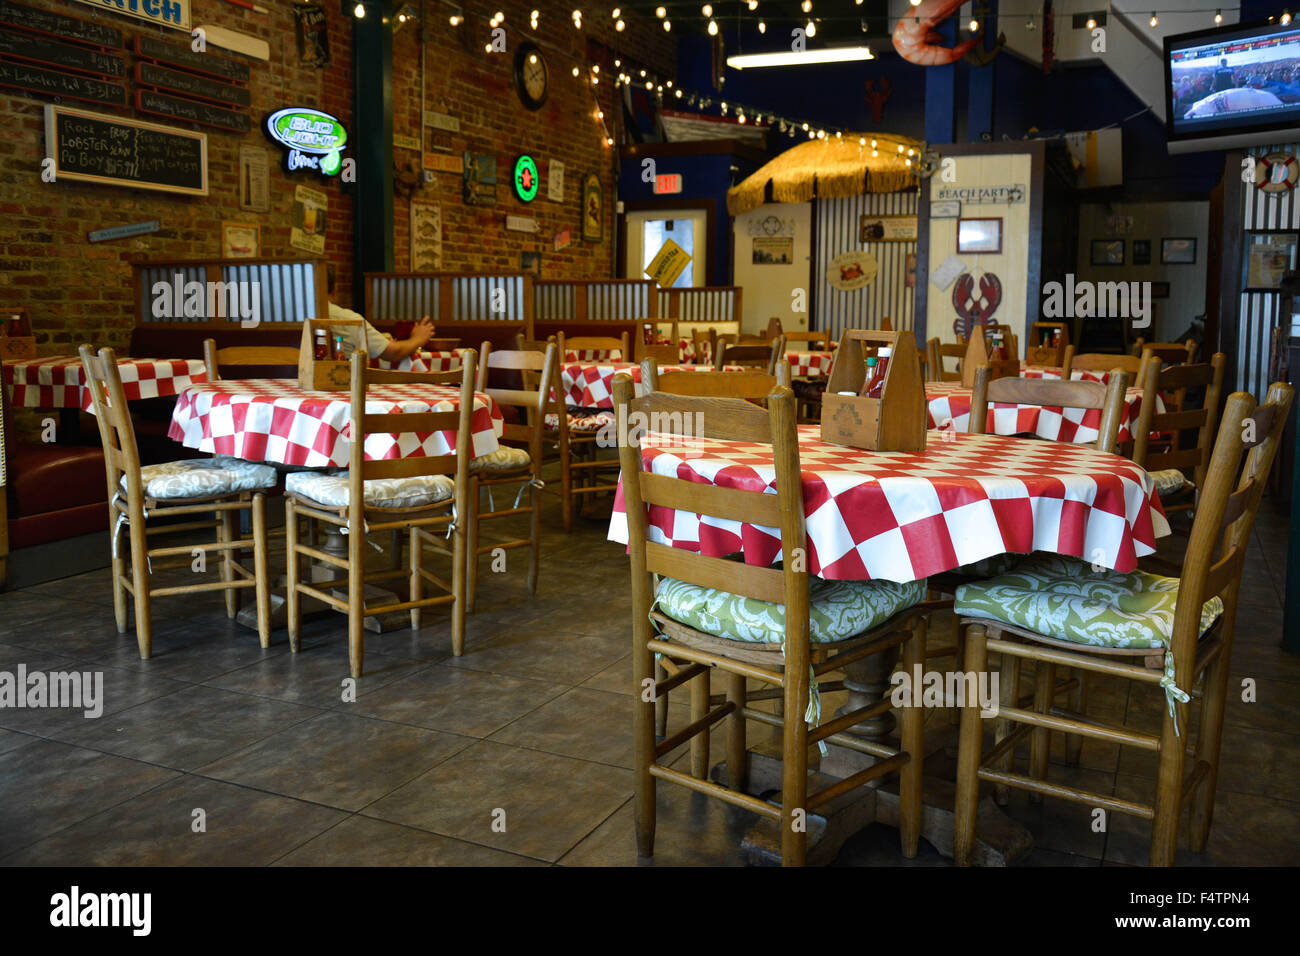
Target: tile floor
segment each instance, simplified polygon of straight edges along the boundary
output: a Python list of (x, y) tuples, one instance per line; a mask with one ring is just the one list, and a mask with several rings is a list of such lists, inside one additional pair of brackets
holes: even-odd
[[(133, 634), (116, 634), (106, 569), (0, 595), (0, 670), (96, 670), (105, 676), (104, 714), (94, 721), (68, 710), (0, 709), (0, 863), (11, 865), (265, 865), (634, 865), (628, 579), (622, 549), (604, 540), (605, 522), (587, 518), (566, 536), (553, 506), (547, 514), (541, 587), (530, 599), (519, 573), (484, 574), (464, 657), (452, 658), (445, 611), (426, 611), (426, 628), (367, 636), (366, 674), (352, 703), (342, 700), (347, 663), (344, 623), (333, 614), (307, 622), (302, 653), (291, 655), (283, 629), (263, 651), (252, 632), (228, 621), (219, 596), (194, 595), (157, 601), (154, 659), (140, 662)], [(1286, 519), (1262, 512), (1247, 570), (1233, 674), (1256, 679), (1257, 702), (1230, 702), (1216, 817), (1208, 853), (1180, 855), (1186, 865), (1297, 865), (1300, 855), (1300, 660), (1280, 649)], [(1089, 808), (1014, 794), (1007, 812), (1033, 834), (1035, 848), (1019, 862), (1030, 865), (1126, 865), (1146, 862), (1147, 824), (1113, 815), (1107, 832), (1094, 832)], [(660, 785), (656, 864), (739, 865), (750, 815), (677, 787)], [(1150, 798), (1154, 763), (1150, 755), (1088, 741), (1079, 767), (1064, 766), (1058, 739), (1052, 773), (1057, 779), (1123, 796)], [(837, 865), (948, 865), (926, 842), (917, 860), (902, 860), (894, 831), (876, 824), (845, 844)], [(1157, 728), (1159, 695), (1101, 680), (1090, 712)], [(931, 712), (928, 726), (937, 734), (948, 725), (946, 712)], [(674, 702), (671, 721), (683, 724), (686, 708)], [(931, 633), (947, 635), (948, 624), (937, 619)], [(754, 741), (768, 729), (751, 723)]]

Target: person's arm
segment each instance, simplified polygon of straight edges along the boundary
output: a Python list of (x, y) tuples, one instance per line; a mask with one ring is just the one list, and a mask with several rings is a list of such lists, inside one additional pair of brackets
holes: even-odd
[(399, 340), (394, 339), (389, 341), (386, 347), (379, 357), (391, 363), (397, 363), (413, 354), (425, 345), (434, 334), (434, 327), (426, 314), (413, 328), (411, 335), (407, 339)]

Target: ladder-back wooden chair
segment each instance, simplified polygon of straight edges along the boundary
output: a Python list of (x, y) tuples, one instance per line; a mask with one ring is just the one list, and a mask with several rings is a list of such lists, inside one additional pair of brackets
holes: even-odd
[(1128, 377), (1125, 372), (1112, 373), (1106, 386), (1096, 382), (1014, 378), (1010, 377), (991, 379), (992, 368), (985, 365), (977, 369), (971, 403), (968, 431), (974, 434), (986, 434), (989, 405), (995, 403), (1061, 408), (1097, 409), (1101, 411), (1097, 446), (1101, 451), (1116, 452), (1117, 436), (1123, 416)]
[(758, 368), (763, 369), (770, 375), (775, 375), (779, 364), (786, 364), (782, 337), (760, 344), (740, 344), (720, 346), (715, 358), (715, 369), (720, 371), (728, 365)]
[[(770, 394), (766, 411), (745, 400), (679, 397), (656, 391), (635, 399), (630, 376), (615, 377), (615, 402), (621, 421), (639, 413), (673, 433), (673, 422), (701, 422), (704, 438), (747, 441), (772, 446), (776, 494), (710, 485), (645, 471), (637, 428), (619, 436), (633, 591), (633, 667), (636, 684), (653, 692), (637, 697), (634, 718), (637, 847), (641, 857), (653, 856), (656, 821), (656, 780), (677, 783), (779, 822), (783, 865), (804, 865), (808, 851), (803, 818), (839, 795), (899, 770), (901, 843), (904, 856), (916, 854), (921, 820), (922, 710), (915, 706), (900, 708), (901, 750), (872, 746), (880, 761), (818, 792), (808, 792), (807, 747), (825, 741), (862, 745), (842, 732), (891, 708), (889, 699), (861, 707), (811, 729), (805, 720), (812, 680), (876, 653), (901, 646), (903, 667), (908, 673), (923, 660), (925, 612), (915, 606), (925, 597), (924, 582), (820, 582), (813, 593), (810, 576), (798, 562), (787, 560), (782, 567), (758, 567), (649, 542), (647, 506), (740, 520), (781, 530), (782, 554), (798, 555), (808, 548), (793, 394), (783, 386)], [(747, 718), (782, 728), (783, 779), (779, 805), (747, 793)], [(700, 766), (690, 775), (659, 761), (724, 718), (727, 722), (727, 787), (707, 780)], [(691, 723), (661, 742), (655, 743), (655, 698), (661, 693), (691, 681)], [(874, 610), (837, 628), (811, 635), (810, 606), (828, 599), (828, 588), (844, 599), (853, 594), (870, 604)], [(747, 707), (747, 677), (782, 689), (783, 717)], [(655, 681), (654, 654), (675, 661), (679, 672), (661, 681)], [(710, 703), (710, 675), (716, 671), (725, 682), (726, 700), (716, 708)], [(715, 624), (710, 631), (697, 613), (707, 602)]]
[[(1225, 353), (1216, 353), (1208, 363), (1178, 365), (1162, 368), (1160, 358), (1148, 349), (1144, 354), (1140, 381), (1143, 397), (1133, 444), (1132, 459), (1152, 475), (1166, 513), (1194, 510), (1197, 489), (1203, 488), (1210, 461), (1226, 364)], [(1188, 448), (1179, 447), (1177, 436), (1182, 430), (1197, 431), (1196, 445)], [(1198, 407), (1189, 407), (1188, 389), (1203, 389), (1203, 398)], [(1160, 399), (1166, 405), (1162, 414), (1155, 410)], [(1153, 434), (1171, 436), (1162, 442), (1152, 438)], [(1192, 469), (1191, 478), (1184, 472)]]
[(775, 375), (757, 370), (723, 372), (713, 371), (659, 371), (653, 360), (648, 359), (642, 363), (642, 381), (647, 392), (660, 391), (670, 394), (694, 397), (733, 398), (763, 402), (775, 387), (791, 385), (789, 365), (779, 366)]
[[(1248, 543), (1263, 490), (1295, 394), (1291, 386), (1275, 382), (1262, 407), (1246, 392), (1229, 396), (1179, 578), (1091, 569), (1087, 560), (1048, 556), (1030, 558), (1005, 575), (957, 588), (955, 608), (967, 630), (964, 667), (968, 673), (985, 673), (988, 653), (1036, 663), (1036, 687), (1031, 710), (1024, 709), (1005, 682), (998, 717), (1016, 726), (985, 753), (980, 712), (967, 706), (961, 716), (954, 842), (954, 862), (969, 865), (975, 835), (980, 780), (1151, 820), (1150, 865), (1173, 865), (1181, 810), (1190, 803), (1189, 845), (1193, 852), (1204, 851), (1212, 819), (1239, 590)], [(1049, 735), (1055, 730), (1156, 752), (1159, 760), (1153, 804), (1087, 791), (1047, 780)], [(1159, 734), (1091, 721), (1052, 706), (1055, 668), (1064, 666), (1117, 676), (1163, 690), (1167, 699)], [(1031, 740), (1028, 773), (998, 767), (1027, 736)], [(1204, 677), (1196, 745), (1189, 747), (1191, 691)], [(1256, 441), (1238, 478), (1247, 430), (1254, 430)]]
[(795, 331), (784, 333), (787, 349), (805, 351), (826, 351), (829, 345), (829, 338), (827, 333), (823, 331)]
[(1131, 352), (1134, 356), (1142, 357), (1147, 350), (1151, 350), (1164, 364), (1190, 364), (1194, 362), (1198, 348), (1198, 344), (1195, 339), (1189, 338), (1183, 342), (1147, 342), (1144, 338), (1138, 337), (1132, 347)]
[[(561, 354), (556, 336), (549, 336), (546, 341), (525, 339), (521, 333), (516, 338), (516, 349), (545, 353), (549, 345), (556, 345), (556, 364), (550, 378), (554, 385), (548, 396), (543, 421), (543, 434), (548, 447), (556, 450), (560, 474), (560, 486), (548, 485), (541, 490), (560, 499), (564, 529), (571, 532), (574, 512), (580, 509), (580, 497), (586, 493), (605, 493), (616, 487), (608, 476), (617, 468), (616, 462), (599, 462), (595, 452), (595, 441), (598, 431), (612, 418), (608, 413), (588, 414), (568, 411), (561, 393), (559, 368)], [(529, 373), (524, 372), (525, 383), (530, 379)]]
[[(460, 371), (420, 373), (370, 369), (364, 352), (354, 352), (351, 361), (351, 445), (347, 473), (298, 472), (286, 477), (286, 526), (288, 625), (291, 651), (300, 650), (301, 595), (308, 595), (347, 615), (350, 676), (361, 677), (364, 661), (364, 618), (409, 609), (412, 629), (420, 628), (422, 608), (451, 603), (453, 655), (463, 654), (466, 587), (466, 521), (455, 522), (455, 515), (468, 515), (469, 463), (472, 456), (472, 419), (477, 352), (468, 348), (462, 352)], [(459, 387), (459, 409), (413, 413), (366, 411), (367, 387), (385, 384), (453, 385)], [(369, 461), (363, 454), (366, 436), (437, 432), (455, 432), (455, 450), (445, 454)], [(403, 529), (409, 533), (409, 568), (368, 572), (365, 566), (367, 534)], [(347, 530), (348, 556), (341, 557), (299, 542), (299, 517)], [(365, 606), (365, 583), (408, 577), (410, 599), (377, 606)], [(431, 572), (423, 565), (424, 545), (452, 558), (451, 581)], [(307, 557), (344, 573), (325, 581), (302, 578), (298, 564)], [(436, 531), (454, 530), (452, 548)], [(424, 597), (426, 582), (444, 593)], [(346, 587), (346, 599), (334, 596), (332, 590)]]
[[(501, 406), (518, 408), (524, 418), (521, 423), (506, 421), (501, 440), (517, 443), (512, 445), (501, 444), (495, 452), (471, 460), (467, 538), (468, 577), (467, 584), (467, 611), (473, 612), (476, 599), (479, 556), (496, 551), (529, 548), (528, 585), (531, 593), (536, 594), (540, 552), (540, 517), (539, 494), (544, 485), (542, 479), (544, 422), (551, 403), (546, 400), (558, 375), (558, 345), (550, 344), (544, 352), (529, 350), (493, 350), (489, 341), (483, 341), (478, 374), (478, 391), (489, 396)], [(529, 521), (529, 536), (480, 543), (480, 529), (484, 521), (513, 517), (527, 514)], [(492, 369), (518, 373), (523, 379), (523, 388), (494, 387), (489, 379)], [(490, 490), (505, 486), (519, 486), (513, 507), (496, 508)], [(481, 493), (484, 488), (489, 492), (490, 511), (481, 511)], [(521, 506), (520, 501), (526, 493), (529, 504)]]
[[(141, 466), (132, 422), (114, 351), (105, 347), (96, 355), (88, 344), (78, 349), (103, 445), (109, 502), (111, 565), (116, 623), (119, 633), (125, 633), (129, 620), (127, 594), (133, 598), (138, 649), (142, 660), (152, 657), (152, 598), (223, 590), (228, 618), (236, 617), (240, 590), (254, 590), (260, 646), (270, 646), (271, 617), (264, 492), (276, 486), (277, 474), (272, 467), (223, 456)], [(194, 568), (194, 553), (200, 551), (205, 564), (208, 554), (216, 553), (220, 580), (155, 588), (154, 573), (174, 568)], [(148, 536), (198, 531), (215, 528), (216, 541), (150, 548)], [(241, 538), (238, 519), (241, 512), (250, 512), (252, 537)], [(251, 571), (241, 562), (241, 551), (252, 549), (254, 566)], [(147, 527), (149, 520), (183, 518), (178, 522)], [(120, 540), (124, 527), (129, 537), (125, 549)]]
[(1071, 351), (1066, 355), (1066, 363), (1063, 367), (1063, 378), (1069, 380), (1074, 371), (1084, 371), (1104, 375), (1117, 367), (1127, 373), (1130, 381), (1136, 381), (1141, 367), (1141, 358), (1129, 355), (1106, 353), (1079, 353)]
[[(218, 349), (214, 339), (205, 339), (203, 343), (204, 360), (208, 381), (220, 381), (222, 368), (263, 369), (291, 367), (296, 369), (299, 359), (299, 349), (287, 346), (235, 346)], [(244, 377), (262, 377), (258, 376), (239, 376)]]
[[(962, 378), (962, 364), (968, 347), (962, 343), (942, 343), (936, 336), (927, 342), (927, 353), (926, 372), (928, 381), (945, 382), (960, 382)], [(957, 371), (948, 371), (943, 361), (948, 358), (955, 358), (958, 364)]]
[(602, 362), (621, 361), (632, 362), (633, 354), (629, 348), (629, 337), (627, 332), (623, 332), (620, 337), (606, 336), (578, 336), (568, 337), (561, 330), (557, 335), (559, 350), (559, 361), (562, 363), (571, 361), (570, 354), (576, 354), (576, 361), (595, 361)]
[(718, 334), (716, 328), (696, 329), (692, 331), (692, 343), (695, 355), (694, 364), (705, 365), (713, 365), (718, 348)]

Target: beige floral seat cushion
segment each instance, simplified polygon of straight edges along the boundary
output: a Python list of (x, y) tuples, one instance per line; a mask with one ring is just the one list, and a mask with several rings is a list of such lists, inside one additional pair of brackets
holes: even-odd
[[(363, 483), (365, 506), (376, 508), (414, 508), (434, 505), (454, 497), (455, 481), (445, 475), (370, 480)], [(300, 472), (287, 475), (285, 479), (285, 490), (328, 507), (346, 508), (351, 502), (349, 472), (345, 470), (334, 474), (315, 472)]]
[[(656, 593), (654, 608), (664, 615), (702, 632), (741, 642), (779, 644), (785, 641), (785, 606), (669, 578), (662, 578)], [(832, 643), (849, 639), (879, 626), (899, 612), (923, 601), (927, 595), (924, 580), (900, 584), (888, 581), (830, 581), (815, 577), (810, 579), (810, 638), (813, 643)]]
[[(191, 459), (143, 466), (140, 473), (145, 497), (156, 499), (181, 499), (219, 497), (247, 491), (257, 491), (275, 487), (278, 473), (269, 465), (259, 464), (228, 456), (219, 455), (209, 459)], [(124, 475), (121, 486), (126, 490), (126, 480)]]
[(527, 450), (519, 448), (501, 445), (491, 453), (473, 459), (470, 464), (470, 473), (493, 472), (512, 472), (527, 469), (531, 464), (531, 459)]
[[(614, 414), (608, 411), (582, 412), (570, 412), (566, 415), (569, 431), (588, 432), (597, 432), (603, 428), (612, 425), (614, 421)], [(544, 427), (549, 430), (556, 430), (559, 425), (558, 415), (550, 413), (545, 418)]]
[(1181, 491), (1192, 484), (1186, 477), (1181, 470), (1173, 468), (1154, 471), (1149, 473), (1154, 483), (1156, 492), (1163, 498)]

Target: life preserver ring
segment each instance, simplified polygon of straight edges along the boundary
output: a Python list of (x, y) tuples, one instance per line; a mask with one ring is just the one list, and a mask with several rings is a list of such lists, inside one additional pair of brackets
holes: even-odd
[(1268, 193), (1288, 191), (1294, 189), (1300, 177), (1300, 162), (1295, 155), (1283, 153), (1271, 153), (1259, 158), (1256, 167), (1255, 184), (1258, 189)]

